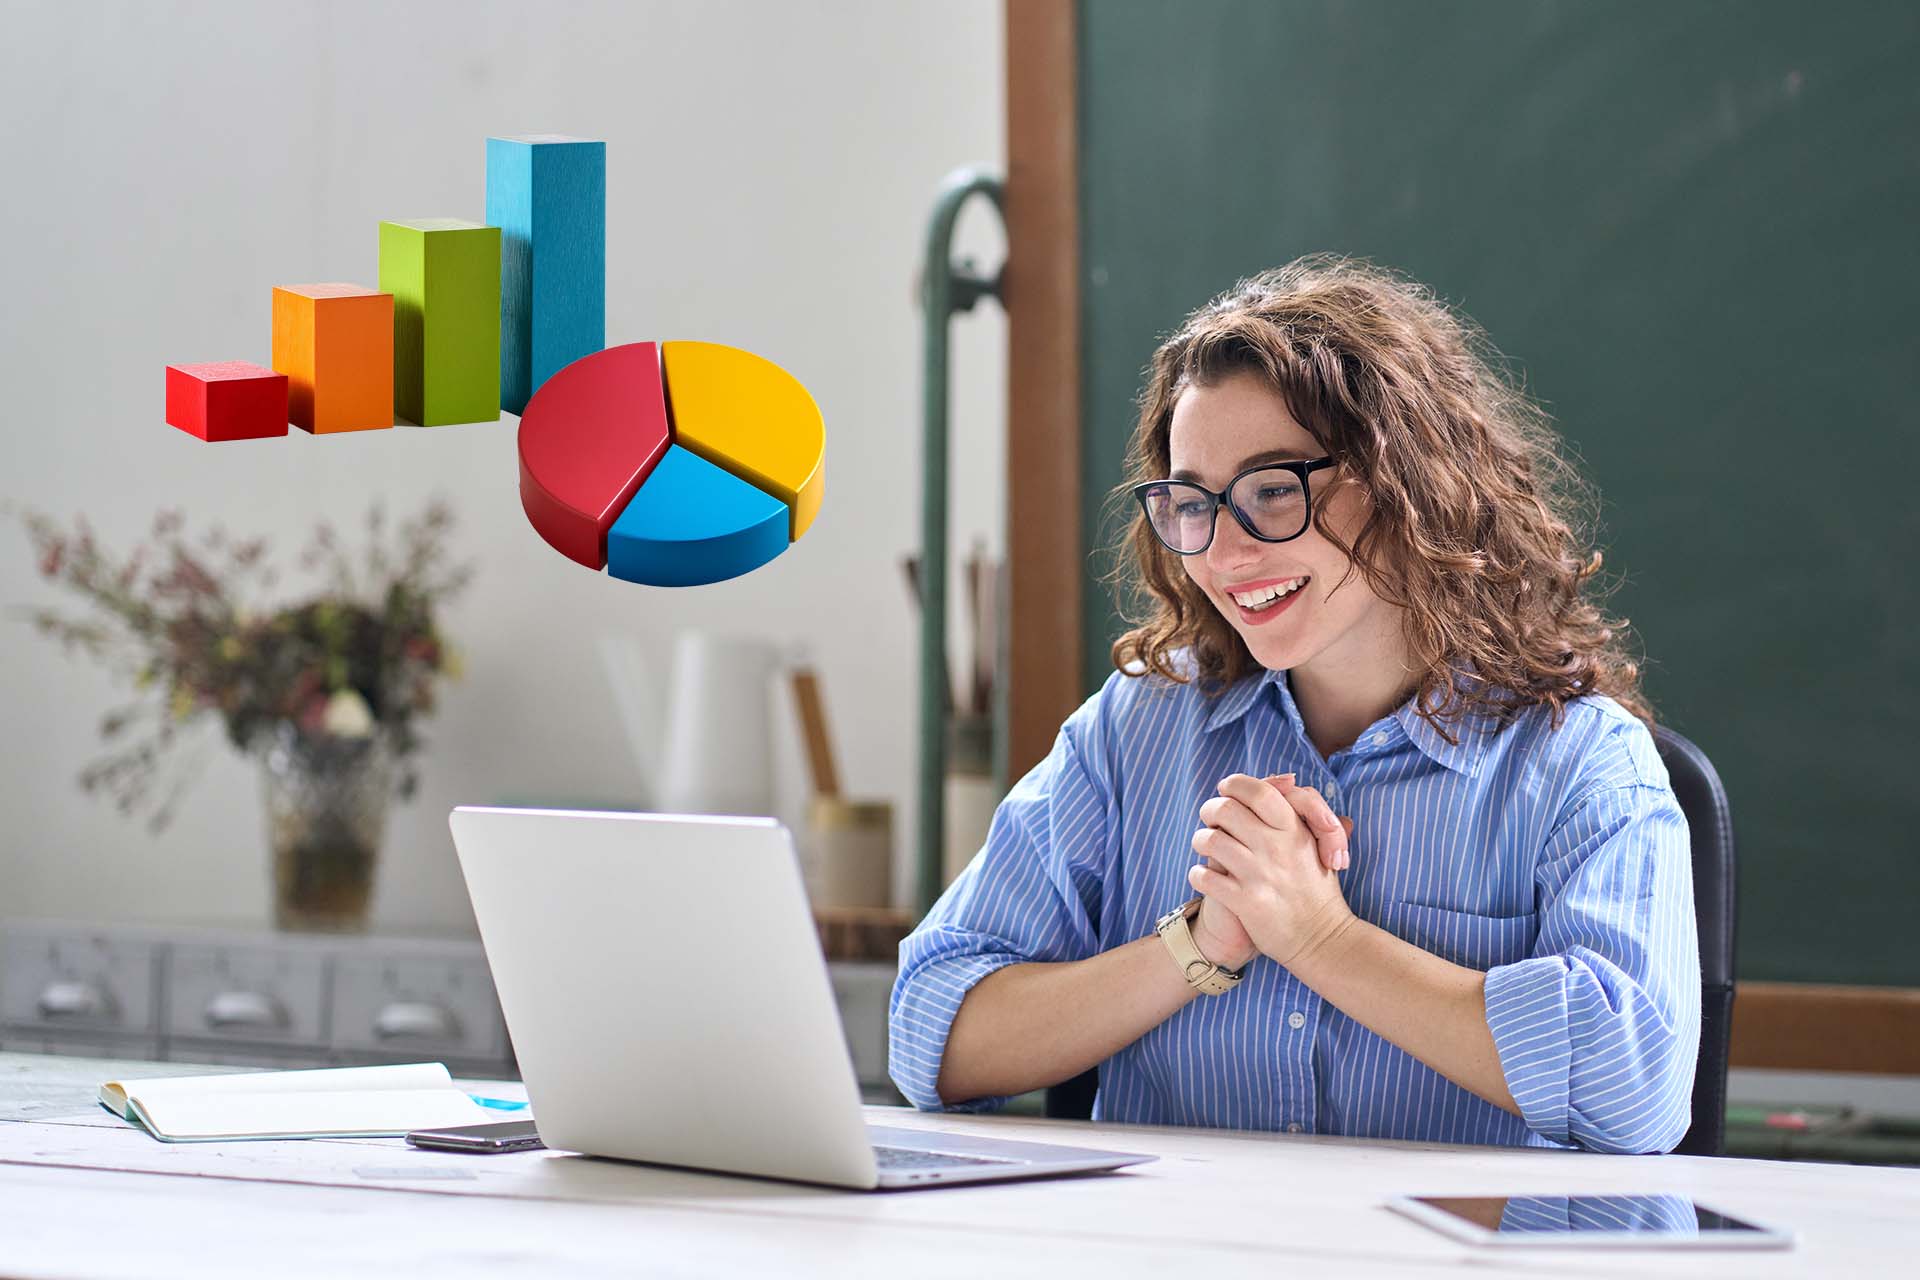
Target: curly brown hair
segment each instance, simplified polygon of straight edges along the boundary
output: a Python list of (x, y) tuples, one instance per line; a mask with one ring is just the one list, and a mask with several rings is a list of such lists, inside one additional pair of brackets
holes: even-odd
[[(1557, 728), (1567, 703), (1586, 694), (1608, 694), (1650, 726), (1654, 716), (1625, 643), (1627, 623), (1602, 611), (1601, 557), (1584, 532), (1598, 501), (1560, 450), (1548, 417), (1513, 378), (1484, 333), (1417, 282), (1364, 260), (1317, 253), (1241, 281), (1198, 309), (1155, 351), (1127, 461), (1127, 480), (1108, 501), (1125, 502), (1131, 485), (1168, 476), (1172, 409), (1185, 388), (1251, 371), (1281, 395), (1293, 416), (1341, 466), (1337, 483), (1360, 485), (1369, 514), (1349, 545), (1323, 523), (1328, 503), (1314, 503), (1314, 526), (1350, 559), (1379, 598), (1402, 608), (1411, 661), (1419, 674), (1414, 709), (1443, 735), (1470, 713), (1489, 716), (1500, 727), (1530, 706), (1549, 705)], [(1130, 629), (1111, 647), (1114, 665), (1128, 675), (1155, 674), (1216, 693), (1260, 666), (1236, 631), (1185, 573), (1137, 509), (1113, 575)], [(1173, 653), (1191, 647), (1191, 675), (1175, 670)]]

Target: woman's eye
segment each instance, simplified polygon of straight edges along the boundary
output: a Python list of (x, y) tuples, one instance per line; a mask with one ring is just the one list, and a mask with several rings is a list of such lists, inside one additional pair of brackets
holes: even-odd
[(1177, 515), (1184, 518), (1196, 518), (1204, 514), (1207, 506), (1203, 501), (1190, 499), (1176, 503), (1175, 510)]
[(1297, 495), (1299, 491), (1298, 487), (1293, 485), (1275, 485), (1273, 486), (1263, 486), (1259, 491), (1258, 498), (1264, 502), (1275, 502), (1288, 500)]

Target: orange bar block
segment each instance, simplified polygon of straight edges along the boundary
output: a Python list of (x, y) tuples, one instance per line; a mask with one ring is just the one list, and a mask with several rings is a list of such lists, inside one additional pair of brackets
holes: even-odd
[(315, 434), (390, 428), (394, 425), (393, 388), (393, 295), (345, 282), (274, 287), (272, 319), (272, 367), (287, 376), (289, 422)]

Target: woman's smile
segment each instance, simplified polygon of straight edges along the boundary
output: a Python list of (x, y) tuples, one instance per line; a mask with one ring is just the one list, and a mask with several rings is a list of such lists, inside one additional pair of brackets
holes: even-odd
[(1260, 579), (1223, 588), (1224, 593), (1244, 624), (1250, 626), (1264, 625), (1289, 609), (1299, 599), (1311, 577), (1306, 575), (1295, 575), (1290, 577)]

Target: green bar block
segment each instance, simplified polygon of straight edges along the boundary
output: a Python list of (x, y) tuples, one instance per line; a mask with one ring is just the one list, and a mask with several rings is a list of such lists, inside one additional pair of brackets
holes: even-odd
[(379, 226), (379, 289), (394, 296), (394, 397), (398, 415), (423, 426), (497, 420), (500, 415), (500, 333), (501, 229), (453, 219), (423, 219), (408, 221), (382, 221)]

